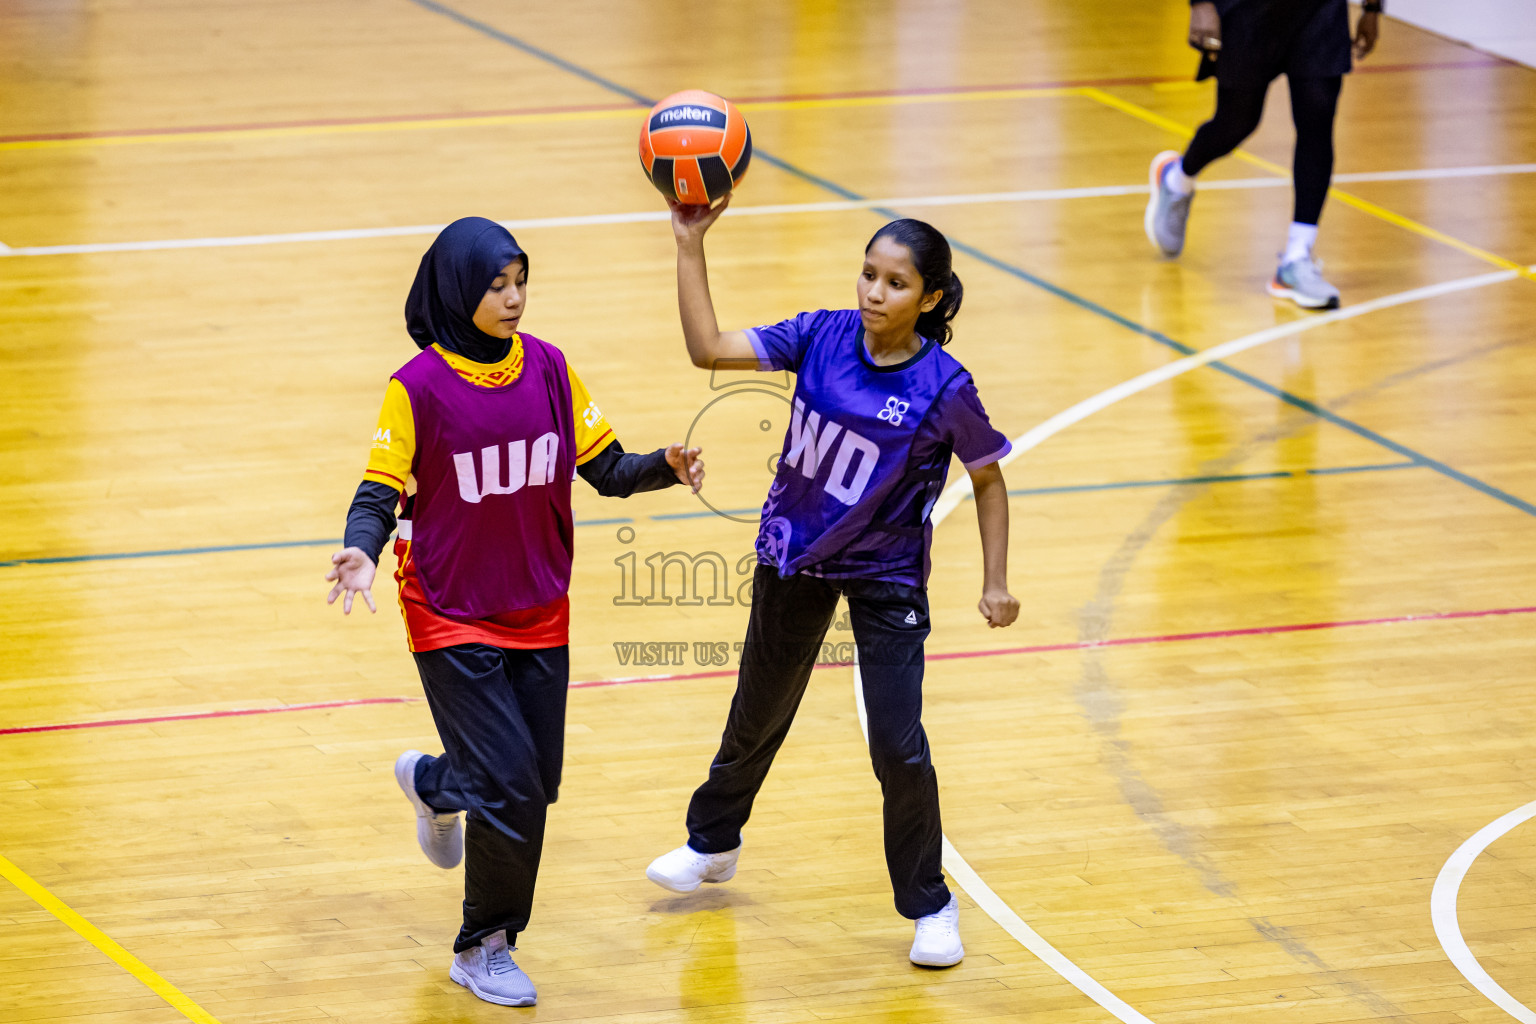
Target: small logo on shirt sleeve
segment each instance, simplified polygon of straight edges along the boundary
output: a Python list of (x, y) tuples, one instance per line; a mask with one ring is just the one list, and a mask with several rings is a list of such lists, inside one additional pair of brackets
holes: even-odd
[(582, 415), (583, 420), (586, 426), (590, 429), (595, 427), (597, 423), (603, 419), (603, 415), (594, 402), (589, 402)]

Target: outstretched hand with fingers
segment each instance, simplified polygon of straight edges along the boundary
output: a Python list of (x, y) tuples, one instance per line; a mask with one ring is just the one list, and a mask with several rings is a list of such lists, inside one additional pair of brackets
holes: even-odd
[(692, 493), (698, 494), (702, 486), (705, 468), (701, 456), (702, 448), (686, 448), (680, 443), (675, 443), (667, 447), (665, 454), (667, 462), (672, 468), (681, 482), (690, 486)]
[(335, 583), (327, 598), (327, 604), (334, 604), (337, 598), (343, 595), (343, 614), (350, 614), (355, 596), (360, 593), (370, 611), (376, 613), (377, 609), (370, 590), (376, 574), (376, 565), (359, 547), (349, 547), (332, 554), (332, 568), (324, 579)]

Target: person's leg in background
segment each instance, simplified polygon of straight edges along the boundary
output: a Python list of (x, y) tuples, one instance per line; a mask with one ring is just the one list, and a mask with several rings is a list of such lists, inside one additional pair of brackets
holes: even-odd
[(1315, 77), (1288, 77), (1296, 141), (1293, 161), (1294, 209), (1286, 246), (1269, 289), (1271, 294), (1290, 299), (1307, 308), (1336, 308), (1339, 303), (1339, 292), (1323, 278), (1312, 253), (1317, 237), (1319, 220), (1330, 184), (1334, 160), (1333, 130), (1343, 76)]
[(1261, 121), (1268, 84), (1254, 87), (1218, 85), (1216, 111), (1197, 131), (1183, 155), (1171, 150), (1160, 153), (1153, 160), (1150, 172), (1151, 197), (1147, 209), (1144, 224), (1149, 239), (1164, 255), (1177, 256), (1183, 249), (1188, 214), (1195, 190), (1195, 177), (1211, 163), (1229, 154), (1254, 132)]

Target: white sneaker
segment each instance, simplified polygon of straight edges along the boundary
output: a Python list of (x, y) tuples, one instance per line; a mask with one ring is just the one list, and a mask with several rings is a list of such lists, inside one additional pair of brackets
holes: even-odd
[(506, 934), (503, 929), (487, 937), (478, 945), (457, 954), (450, 968), (450, 980), (467, 988), (480, 999), (495, 1004), (507, 1006), (529, 1006), (537, 1004), (536, 990), (529, 978), (512, 960), (506, 939)]
[(701, 854), (686, 844), (655, 859), (646, 870), (647, 877), (665, 889), (678, 893), (692, 893), (703, 883), (716, 883), (728, 881), (734, 876), (741, 846), (727, 852), (715, 854)]
[(414, 779), (416, 764), (425, 755), (415, 750), (408, 750), (399, 756), (395, 764), (395, 776), (400, 787), (416, 809), (418, 843), (428, 859), (434, 864), (445, 869), (452, 868), (459, 864), (463, 855), (463, 832), (458, 812), (438, 813), (422, 801), (416, 792)]
[(909, 957), (912, 963), (932, 967), (948, 967), (959, 963), (965, 957), (958, 927), (958, 898), (952, 895), (947, 905), (938, 912), (917, 919), (915, 923), (915, 934)]

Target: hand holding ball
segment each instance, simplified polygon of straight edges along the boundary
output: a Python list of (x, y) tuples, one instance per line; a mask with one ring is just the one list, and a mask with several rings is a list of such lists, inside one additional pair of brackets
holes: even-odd
[(751, 158), (751, 136), (743, 114), (723, 97), (701, 90), (685, 90), (664, 98), (652, 108), (640, 132), (639, 145), (640, 160), (649, 179), (665, 197), (686, 205), (710, 206), (730, 193), (744, 176)]

